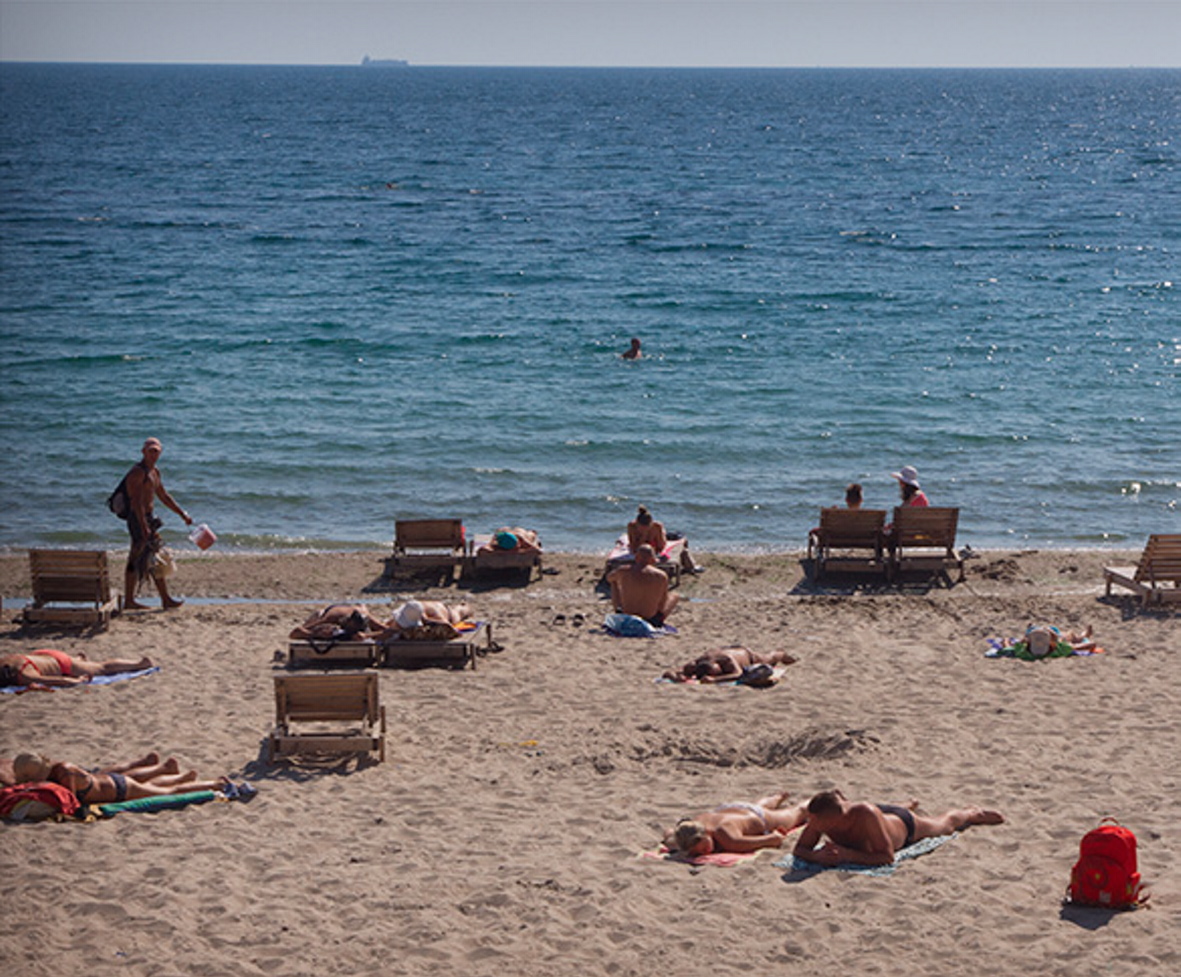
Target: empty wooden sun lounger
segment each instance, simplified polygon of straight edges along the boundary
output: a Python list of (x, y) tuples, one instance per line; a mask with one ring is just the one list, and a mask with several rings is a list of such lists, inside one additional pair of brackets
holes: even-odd
[(834, 508), (821, 509), (820, 525), (809, 533), (807, 554), (817, 577), (832, 571), (886, 573), (888, 569), (883, 536), (886, 514), (885, 510)]
[(30, 549), (29, 556), (32, 585), (32, 602), (23, 610), (23, 619), (30, 623), (51, 623), (106, 626), (119, 605), (119, 594), (110, 587), (107, 555), (105, 551)]
[(462, 631), (454, 638), (434, 640), (424, 640), (412, 637), (397, 637), (386, 642), (382, 647), (382, 664), (388, 667), (439, 664), (461, 668), (470, 663), (472, 670), (476, 668), (478, 655), (486, 653), (493, 647), (491, 622), (479, 622), (474, 629)]
[(1181, 534), (1156, 534), (1150, 535), (1137, 565), (1104, 567), (1106, 595), (1110, 596), (1113, 584), (1131, 590), (1140, 598), (1142, 605), (1181, 599)]
[(440, 519), (396, 520), (392, 555), (389, 565), (391, 573), (403, 571), (412, 572), (425, 569), (445, 569), (452, 573), (457, 565), (462, 567), (469, 556), (462, 519)]
[(370, 667), (380, 664), (381, 656), (381, 647), (373, 641), (334, 641), (327, 639), (292, 639), (288, 645), (288, 666), (293, 668), (304, 667)]
[(950, 586), (951, 580), (948, 570), (953, 567), (958, 569), (960, 582), (964, 580), (964, 564), (954, 550), (960, 508), (944, 507), (919, 507), (899, 506), (894, 509), (892, 532), (888, 539), (890, 550), (890, 574), (895, 577), (898, 572), (917, 570), (940, 574)]
[(366, 754), (377, 752), (379, 761), (385, 759), (385, 709), (380, 703), (378, 673), (371, 671), (353, 673), (279, 674), (274, 676), (276, 723), (267, 740), (267, 758), (304, 754)]

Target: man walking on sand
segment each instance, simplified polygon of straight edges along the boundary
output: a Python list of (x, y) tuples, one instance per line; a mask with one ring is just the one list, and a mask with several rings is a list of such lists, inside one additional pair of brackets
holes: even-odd
[[(999, 812), (977, 808), (956, 809), (937, 817), (915, 815), (916, 801), (906, 806), (849, 802), (838, 789), (817, 793), (806, 805), (807, 822), (794, 849), (794, 854), (804, 860), (827, 866), (849, 863), (868, 865), (888, 865), (894, 861), (895, 852), (925, 838), (948, 835), (968, 825), (999, 824), (1005, 820)], [(822, 847), (816, 845), (827, 837)]]
[(125, 576), (125, 595), (124, 608), (129, 609), (146, 609), (135, 598), (140, 582), (147, 576), (152, 576), (160, 596), (164, 610), (179, 607), (184, 601), (170, 597), (165, 577), (152, 572), (153, 555), (160, 549), (161, 542), (157, 532), (163, 522), (153, 514), (154, 500), (158, 499), (179, 516), (189, 526), (193, 521), (165, 489), (156, 464), (162, 452), (162, 443), (156, 437), (149, 437), (143, 444), (141, 461), (131, 468), (124, 481), (127, 498), (127, 520), (131, 541)]
[(652, 545), (644, 543), (636, 549), (634, 563), (615, 570), (607, 578), (610, 585), (613, 606), (617, 612), (641, 617), (656, 627), (663, 627), (665, 620), (677, 606), (679, 596), (669, 593), (668, 576), (654, 565), (657, 560), (656, 553)]

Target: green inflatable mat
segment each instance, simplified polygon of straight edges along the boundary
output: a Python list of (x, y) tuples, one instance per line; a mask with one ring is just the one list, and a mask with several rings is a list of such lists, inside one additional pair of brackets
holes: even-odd
[(165, 796), (158, 796), (100, 804), (97, 809), (104, 816), (112, 816), (124, 812), (135, 812), (144, 813), (183, 808), (191, 804), (205, 803), (218, 797), (217, 793), (211, 790), (204, 790)]

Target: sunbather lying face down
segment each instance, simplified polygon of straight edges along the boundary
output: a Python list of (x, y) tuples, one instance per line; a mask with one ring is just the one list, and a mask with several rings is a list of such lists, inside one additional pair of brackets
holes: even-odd
[(520, 527), (501, 527), (493, 535), (490, 541), (480, 546), (478, 550), (491, 553), (500, 552), (537, 552), (541, 549), (539, 537), (535, 531)]
[(766, 654), (756, 653), (743, 646), (732, 646), (705, 652), (692, 661), (686, 663), (675, 671), (666, 671), (662, 677), (677, 682), (696, 680), (703, 683), (715, 683), (735, 680), (742, 677), (745, 669), (758, 664), (778, 665), (795, 663), (796, 659), (786, 651), (776, 651)]
[(114, 659), (101, 662), (91, 662), (82, 654), (73, 655), (53, 649), (39, 649), (25, 654), (8, 654), (0, 657), (0, 686), (65, 687), (89, 682), (93, 677), (140, 670), (152, 667), (152, 661), (147, 656), (137, 660), (125, 659)]
[(215, 780), (198, 780), (195, 770), (181, 771), (175, 758), (160, 762), (158, 754), (152, 753), (140, 761), (96, 771), (88, 771), (72, 763), (51, 760), (37, 754), (20, 754), (13, 763), (16, 783), (48, 781), (60, 784), (73, 792), (81, 804), (105, 803), (206, 790), (218, 790), (230, 782), (224, 776)]
[(388, 625), (372, 615), (364, 604), (351, 604), (344, 603), (330, 605), (312, 615), (304, 622), (291, 631), (290, 639), (313, 639), (352, 638), (363, 640), (384, 631)]
[(914, 814), (919, 802), (913, 801), (906, 805), (850, 803), (838, 789), (818, 793), (806, 804), (807, 823), (796, 844), (793, 854), (805, 860), (828, 866), (844, 863), (883, 865), (893, 863), (895, 852), (919, 840), (949, 834), (970, 825), (1003, 823), (1004, 817), (997, 811), (975, 808), (955, 809), (935, 818)]
[(665, 834), (664, 843), (668, 848), (693, 857), (721, 851), (740, 853), (780, 847), (788, 833), (806, 822), (807, 815), (802, 804), (786, 806), (789, 794), (783, 792), (760, 799), (757, 803), (737, 802), (726, 804), (690, 819), (683, 819)]

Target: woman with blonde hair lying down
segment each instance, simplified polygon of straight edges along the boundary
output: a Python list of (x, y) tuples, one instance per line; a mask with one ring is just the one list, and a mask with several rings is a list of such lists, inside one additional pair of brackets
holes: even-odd
[(694, 857), (720, 852), (748, 853), (765, 848), (780, 848), (790, 832), (807, 821), (807, 813), (802, 803), (785, 807), (789, 794), (781, 792), (754, 802), (731, 802), (691, 818), (683, 818), (663, 836), (666, 848)]

